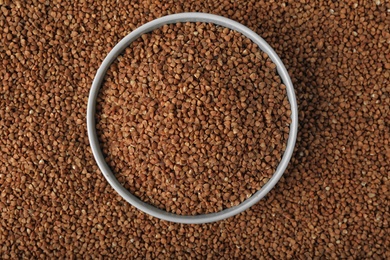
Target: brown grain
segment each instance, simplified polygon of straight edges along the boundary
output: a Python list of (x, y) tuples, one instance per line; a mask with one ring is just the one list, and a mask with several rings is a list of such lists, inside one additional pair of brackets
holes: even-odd
[(165, 210), (184, 215), (192, 215), (215, 212), (237, 205), (262, 187), (276, 169), (286, 145), (290, 120), (287, 116), (289, 105), (286, 92), (269, 57), (248, 39), (236, 32), (210, 24), (200, 23), (175, 24), (169, 25), (143, 36), (132, 44), (109, 70), (99, 98), (97, 114), (102, 149), (106, 151), (106, 159), (124, 184), (131, 192), (145, 201)]
[[(188, 1), (93, 1), (87, 0), (65, 1), (20, 1), (0, 0), (0, 255), (0, 259), (49, 258), (205, 259), (389, 259), (390, 143), (390, 70), (390, 5), (388, 1)], [(221, 222), (202, 225), (182, 225), (165, 222), (145, 215), (120, 198), (100, 173), (89, 148), (85, 122), (88, 93), (95, 73), (105, 56), (120, 39), (139, 26), (157, 17), (184, 11), (209, 12), (231, 18), (253, 29), (274, 48), (285, 64), (292, 78), (298, 99), (300, 120), (296, 150), (285, 174), (268, 196), (244, 213)], [(197, 189), (207, 189), (201, 183)]]

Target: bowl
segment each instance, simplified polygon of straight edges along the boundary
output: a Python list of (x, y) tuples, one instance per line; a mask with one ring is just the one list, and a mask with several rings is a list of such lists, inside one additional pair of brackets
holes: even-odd
[[(179, 13), (162, 17), (149, 22), (141, 26), (129, 34), (124, 38), (111, 50), (103, 61), (95, 76), (90, 90), (87, 108), (87, 122), (88, 136), (94, 157), (102, 173), (112, 187), (129, 203), (140, 210), (150, 215), (163, 220), (179, 223), (194, 224), (199, 224), (219, 221), (231, 217), (244, 211), (260, 201), (277, 183), (283, 174), (292, 156), (297, 137), (298, 127), (298, 108), (293, 85), (288, 73), (283, 63), (271, 46), (257, 34), (245, 26), (235, 21), (221, 16), (205, 13)], [(286, 149), (276, 170), (267, 183), (259, 190), (239, 205), (214, 213), (191, 216), (178, 215), (164, 211), (142, 201), (131, 193), (121, 185), (107, 164), (99, 144), (96, 128), (95, 118), (96, 104), (99, 91), (105, 76), (106, 72), (112, 63), (131, 43), (142, 35), (170, 23), (201, 22), (211, 23), (231, 29), (239, 32), (253, 41), (261, 50), (267, 54), (277, 67), (277, 71), (283, 83), (285, 84), (291, 111), (291, 121), (289, 135)]]

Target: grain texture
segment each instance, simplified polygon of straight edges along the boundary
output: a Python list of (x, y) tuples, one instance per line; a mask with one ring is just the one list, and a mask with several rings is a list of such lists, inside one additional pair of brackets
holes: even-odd
[[(48, 258), (181, 259), (389, 259), (390, 173), (390, 1), (269, 1), (259, 0), (237, 1), (158, 1), (26, 0), (0, 0), (0, 259)], [(88, 94), (94, 75), (106, 55), (120, 39), (139, 26), (157, 17), (184, 11), (210, 12), (233, 19), (249, 27), (265, 39), (276, 51), (289, 71), (296, 91), (299, 108), (299, 131), (295, 153), (282, 179), (266, 197), (250, 209), (232, 218), (212, 224), (196, 225), (173, 224), (147, 216), (123, 201), (107, 183), (95, 163), (88, 142), (85, 119)]]

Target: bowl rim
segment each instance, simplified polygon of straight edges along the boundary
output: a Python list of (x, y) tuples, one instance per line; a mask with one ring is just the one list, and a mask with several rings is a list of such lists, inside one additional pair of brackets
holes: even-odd
[[(179, 13), (161, 17), (146, 23), (134, 30), (125, 37), (109, 52), (96, 73), (90, 90), (87, 107), (87, 124), (88, 136), (93, 155), (101, 171), (106, 179), (119, 195), (132, 205), (145, 213), (163, 220), (179, 223), (192, 224), (198, 224), (214, 222), (228, 218), (238, 214), (244, 211), (252, 206), (262, 199), (277, 183), (283, 174), (292, 156), (296, 141), (298, 129), (298, 108), (294, 88), (289, 75), (283, 63), (272, 47), (262, 38), (257, 34), (247, 27), (233, 20), (217, 15), (206, 13), (191, 12), (187, 13)], [(291, 120), (289, 135), (286, 148), (283, 155), (282, 159), (273, 175), (266, 184), (249, 198), (238, 205), (218, 212), (192, 216), (175, 214), (162, 210), (142, 201), (121, 185), (106, 162), (100, 147), (96, 129), (95, 117), (97, 97), (107, 70), (119, 55), (135, 40), (144, 34), (168, 24), (187, 22), (200, 22), (211, 23), (231, 29), (239, 32), (250, 39), (259, 46), (262, 51), (268, 54), (272, 61), (276, 64), (278, 73), (286, 87), (288, 99), (290, 104), (291, 114)]]

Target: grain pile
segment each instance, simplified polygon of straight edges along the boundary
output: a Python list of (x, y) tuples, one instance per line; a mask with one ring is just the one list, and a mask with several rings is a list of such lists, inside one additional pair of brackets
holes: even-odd
[(167, 25), (135, 41), (109, 70), (101, 91), (97, 112), (100, 140), (109, 165), (126, 188), (144, 201), (168, 211), (183, 215), (192, 215), (216, 212), (237, 205), (262, 187), (274, 173), (286, 146), (289, 131), (290, 113), (286, 90), (276, 71), (276, 66), (258, 46), (242, 35), (226, 28), (204, 23), (180, 23), (176, 25)]
[[(180, 4), (175, 1), (18, 1), (0, 0), (0, 159), (0, 258), (73, 257), (77, 258), (106, 256), (112, 258), (208, 258), (228, 259), (232, 258), (323, 259), (329, 258), (372, 259), (389, 259), (389, 241), (390, 103), (390, 3), (385, 1), (277, 1), (184, 1)], [(267, 197), (249, 210), (228, 220), (205, 225), (180, 225), (158, 220), (141, 213), (120, 198), (106, 182), (95, 163), (88, 144), (85, 121), (88, 92), (95, 73), (106, 53), (131, 30), (157, 17), (184, 11), (201, 11), (222, 15), (240, 22), (254, 30), (273, 46), (287, 67), (296, 89), (300, 113), (300, 127), (295, 154), (283, 178)]]

